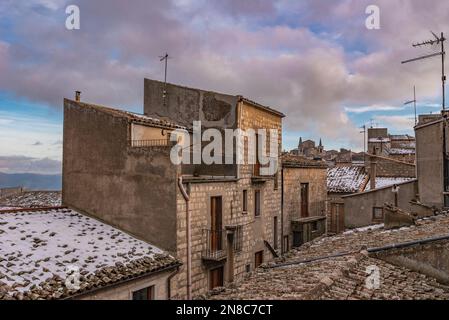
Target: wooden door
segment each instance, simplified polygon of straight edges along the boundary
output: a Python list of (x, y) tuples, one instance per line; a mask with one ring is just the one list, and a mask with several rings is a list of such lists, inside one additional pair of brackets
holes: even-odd
[(302, 218), (309, 217), (309, 184), (307, 183), (303, 183), (305, 184), (301, 184), (301, 216)]
[(211, 224), (210, 237), (211, 251), (214, 252), (222, 250), (222, 197), (211, 197)]
[(224, 283), (223, 279), (224, 267), (223, 266), (210, 270), (209, 289), (212, 290), (215, 288), (219, 287), (223, 287)]
[(260, 251), (255, 253), (255, 268), (257, 268), (263, 263), (263, 259), (264, 251)]

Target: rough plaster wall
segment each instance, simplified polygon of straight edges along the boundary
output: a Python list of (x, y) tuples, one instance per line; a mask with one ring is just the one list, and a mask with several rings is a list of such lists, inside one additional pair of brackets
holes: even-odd
[(428, 205), (434, 205), (439, 208), (441, 208), (443, 204), (443, 163), (442, 154), (443, 150), (442, 143), (442, 124), (438, 123), (424, 127), (415, 131), (416, 136), (417, 154), (418, 188), (421, 202)]
[[(236, 109), (238, 98), (234, 96), (211, 92), (169, 84), (164, 87), (164, 83), (155, 80), (145, 79), (144, 84), (144, 113), (147, 115), (171, 120), (190, 128), (192, 127), (194, 121), (201, 121), (203, 126), (207, 128), (213, 127), (220, 128), (235, 128)], [(163, 92), (165, 87), (167, 93), (164, 104)]]
[[(345, 225), (348, 228), (360, 227), (370, 225), (374, 223), (372, 219), (373, 207), (382, 207), (386, 203), (394, 204), (394, 195), (391, 190), (391, 187), (370, 192), (361, 193), (356, 195), (344, 198), (344, 203)], [(411, 210), (410, 201), (415, 198), (417, 186), (417, 181), (404, 184), (401, 183), (398, 195), (398, 207), (408, 212)]]
[(169, 159), (169, 148), (135, 149), (128, 145), (129, 126), (126, 120), (108, 115), (88, 108), (80, 107), (74, 102), (66, 101), (64, 116), (63, 185), (63, 203), (85, 212), (166, 250), (176, 251), (175, 235), (176, 231), (176, 185), (177, 167), (173, 166)]
[(77, 299), (82, 300), (132, 300), (132, 293), (141, 289), (149, 287), (154, 286), (154, 296), (155, 300), (168, 300), (167, 284), (167, 280), (170, 273), (168, 272), (158, 274), (149, 276), (142, 279), (134, 280), (106, 289), (82, 296)]

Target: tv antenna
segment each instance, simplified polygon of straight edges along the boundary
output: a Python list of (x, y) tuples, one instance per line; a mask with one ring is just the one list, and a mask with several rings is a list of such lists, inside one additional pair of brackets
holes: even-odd
[(405, 101), (404, 105), (408, 105), (413, 103), (414, 105), (415, 124), (416, 127), (417, 123), (417, 114), (416, 101), (417, 103), (416, 96), (416, 88), (414, 85), (413, 89), (414, 95), (414, 99), (406, 102)]
[(168, 53), (166, 53), (162, 56), (159, 56), (161, 62), (164, 61), (165, 61), (165, 65), (164, 80), (164, 85), (163, 96), (164, 104), (165, 106), (165, 102), (167, 93), (166, 89), (167, 83), (167, 78), (168, 60), (172, 57), (169, 57)]
[(441, 44), (441, 51), (431, 54), (411, 59), (400, 62), (403, 64), (416, 61), (433, 57), (437, 56), (441, 56), (442, 60), (442, 109), (445, 110), (445, 84), (446, 80), (445, 71), (445, 59), (444, 42), (446, 39), (442, 31), (440, 37), (431, 31), (431, 32), (435, 39), (425, 41), (418, 43), (412, 44), (413, 47), (429, 46)]
[(359, 133), (363, 133), (364, 135), (363, 134), (364, 144), (364, 162), (366, 162), (366, 128), (367, 130), (366, 125), (365, 123), (364, 125), (359, 128), (364, 130), (359, 132)]

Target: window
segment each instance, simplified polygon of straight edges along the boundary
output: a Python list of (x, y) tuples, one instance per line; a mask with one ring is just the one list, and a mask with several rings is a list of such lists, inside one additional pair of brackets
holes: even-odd
[(247, 264), (245, 268), (246, 269), (246, 273), (252, 272), (251, 271), (251, 265), (249, 264)]
[(132, 300), (154, 300), (154, 286), (149, 286), (151, 287), (144, 288), (133, 292), (132, 295)]
[(301, 189), (300, 199), (301, 201), (301, 217), (304, 218), (309, 217), (309, 184), (307, 183), (301, 183), (300, 187)]
[(383, 207), (373, 207), (373, 221), (380, 221), (384, 219)]
[(234, 251), (237, 252), (237, 253), (242, 251), (243, 243), (243, 226), (237, 226), (237, 227), (234, 233), (234, 237), (233, 241), (234, 247)]
[(261, 194), (260, 190), (256, 190), (255, 192), (254, 203), (254, 213), (256, 217), (260, 216), (261, 214)]
[(263, 259), (264, 251), (260, 251), (255, 253), (255, 268), (257, 268), (263, 263)]
[(247, 214), (248, 210), (248, 194), (247, 190), (243, 190), (243, 199), (242, 210), (244, 214)]
[(290, 236), (286, 235), (283, 240), (284, 240), (283, 251), (284, 249), (283, 253), (288, 252), (289, 250), (289, 237)]

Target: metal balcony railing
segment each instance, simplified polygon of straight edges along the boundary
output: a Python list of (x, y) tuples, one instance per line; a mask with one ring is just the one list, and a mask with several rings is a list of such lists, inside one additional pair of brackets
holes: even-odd
[(222, 260), (226, 258), (226, 248), (224, 236), (226, 234), (221, 230), (217, 230), (203, 229), (203, 238), (205, 243), (205, 247), (202, 253), (202, 258), (206, 260), (218, 261)]
[(173, 142), (167, 139), (152, 139), (150, 140), (131, 140), (130, 143), (132, 147), (141, 148), (150, 147), (165, 146), (169, 146), (173, 145)]

